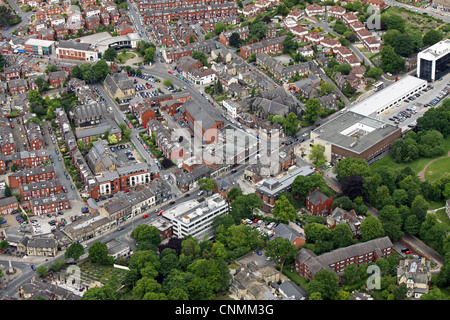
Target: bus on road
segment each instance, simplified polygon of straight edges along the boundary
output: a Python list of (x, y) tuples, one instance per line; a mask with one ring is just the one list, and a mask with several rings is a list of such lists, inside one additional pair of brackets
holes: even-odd
[(382, 90), (384, 87), (384, 83), (380, 81), (381, 82), (378, 82), (373, 85), (374, 91), (377, 91), (375, 92)]

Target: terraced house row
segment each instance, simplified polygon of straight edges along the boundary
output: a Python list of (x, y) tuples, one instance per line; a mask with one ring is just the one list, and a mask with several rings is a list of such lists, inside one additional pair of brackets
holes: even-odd
[(143, 20), (146, 25), (150, 25), (154, 23), (167, 23), (181, 19), (188, 21), (201, 21), (213, 18), (238, 16), (237, 6), (236, 3), (225, 3), (221, 4), (217, 4), (204, 6), (205, 5), (197, 5), (182, 7), (176, 7), (152, 10), (145, 11), (143, 14)]
[(195, 5), (203, 5), (203, 6), (207, 5), (220, 4), (229, 3), (228, 0), (173, 0), (166, 1), (168, 0), (136, 0), (136, 6), (139, 12), (144, 12), (144, 11), (161, 9), (174, 8), (180, 8)]

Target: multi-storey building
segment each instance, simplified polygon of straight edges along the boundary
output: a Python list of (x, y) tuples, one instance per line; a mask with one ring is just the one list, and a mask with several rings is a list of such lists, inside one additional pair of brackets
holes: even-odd
[(283, 40), (287, 37), (285, 36), (280, 36), (282, 37), (277, 37), (265, 40), (255, 43), (244, 46), (240, 48), (240, 56), (245, 59), (247, 59), (250, 55), (254, 53), (257, 54), (262, 52), (269, 53), (275, 53), (281, 51), (283, 48), (283, 44), (282, 46)]
[(334, 271), (338, 276), (340, 281), (342, 280), (343, 272), (345, 267), (351, 264), (355, 264), (357, 266), (377, 261), (380, 258), (384, 258), (392, 255), (393, 251), (393, 245), (388, 236), (376, 239), (333, 250), (318, 256), (309, 249), (301, 248), (297, 254), (295, 261), (295, 268), (297, 273), (309, 280), (313, 279), (318, 271), (325, 270)]
[(37, 167), (46, 164), (47, 161), (49, 161), (48, 151), (44, 149), (40, 149), (32, 152), (26, 151), (16, 152), (11, 155), (11, 162), (17, 165), (20, 169), (26, 168)]
[(221, 198), (219, 194), (215, 194), (207, 198), (203, 202), (199, 202), (196, 200), (185, 202), (169, 210), (166, 211), (161, 215), (172, 223), (173, 235), (178, 238), (183, 238), (189, 234), (198, 239), (202, 239), (206, 235), (210, 237), (213, 235), (211, 227), (214, 218), (220, 215), (225, 214), (229, 211), (229, 207), (227, 201)]
[(232, 30), (222, 32), (219, 37), (219, 41), (223, 44), (228, 46), (229, 44), (229, 40), (232, 34), (234, 33), (238, 33), (240, 37), (240, 39), (244, 40), (245, 39), (248, 37), (249, 31), (248, 26), (244, 26), (244, 27), (237, 28)]
[(25, 184), (29, 184), (35, 182), (47, 181), (56, 178), (55, 168), (51, 165), (33, 168), (30, 169), (17, 171), (8, 176), (8, 183), (11, 188), (17, 188), (21, 186), (19, 185)]
[(70, 205), (68, 197), (66, 193), (61, 193), (49, 196), (44, 198), (44, 197), (33, 199), (29, 201), (30, 207), (34, 215), (39, 215), (57, 212), (70, 209)]
[(139, 191), (127, 193), (126, 195), (116, 198), (106, 203), (99, 208), (99, 214), (100, 214), (106, 217), (111, 221), (117, 221), (119, 222), (129, 216), (133, 216), (139, 214), (155, 204), (155, 196), (149, 188), (145, 188)]
[(29, 184), (24, 184), (20, 185), (20, 193), (23, 198), (23, 200), (27, 201), (33, 199), (43, 197), (48, 197), (52, 195), (64, 192), (65, 187), (58, 178), (53, 180), (38, 182), (33, 182)]
[(0, 216), (3, 216), (7, 214), (11, 214), (14, 210), (15, 211), (19, 209), (19, 204), (16, 197), (14, 196), (10, 196), (12, 197), (5, 197), (0, 199)]

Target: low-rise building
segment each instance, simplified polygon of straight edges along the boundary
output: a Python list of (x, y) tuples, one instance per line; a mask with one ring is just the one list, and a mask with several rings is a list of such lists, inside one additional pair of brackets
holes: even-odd
[(16, 197), (14, 196), (10, 196), (12, 197), (5, 197), (0, 199), (0, 215), (3, 216), (19, 209), (19, 204)]
[(425, 258), (417, 259), (419, 258), (409, 259), (408, 258), (400, 260), (397, 270), (397, 285), (406, 284), (407, 290), (406, 296), (418, 299), (424, 294), (427, 294), (429, 290), (429, 286), (431, 282), (431, 271), (430, 273), (431, 265), (430, 260)]
[(283, 174), (279, 177), (272, 177), (261, 180), (257, 185), (255, 189), (255, 193), (262, 199), (265, 205), (264, 208), (267, 209), (271, 209), (275, 206), (275, 202), (282, 193), (291, 191), (292, 184), (296, 177), (300, 175), (307, 176), (314, 174), (314, 169), (308, 166), (304, 166)]
[(311, 280), (314, 278), (316, 273), (322, 270), (327, 270), (335, 272), (338, 276), (341, 282), (345, 267), (351, 264), (355, 264), (357, 266), (377, 261), (380, 258), (384, 258), (392, 255), (393, 251), (393, 245), (388, 236), (374, 239), (368, 241), (359, 243), (346, 247), (336, 249), (318, 256), (310, 250), (302, 247), (297, 254), (295, 261), (295, 269), (301, 276)]

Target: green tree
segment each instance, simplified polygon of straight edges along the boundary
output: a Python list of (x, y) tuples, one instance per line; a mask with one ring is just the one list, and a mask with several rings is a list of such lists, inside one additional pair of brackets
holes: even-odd
[(299, 131), (299, 120), (296, 114), (292, 112), (288, 114), (287, 114), (282, 124), (287, 135), (292, 135)]
[(268, 28), (268, 26), (262, 21), (256, 21), (250, 25), (249, 28), (249, 34), (248, 38), (250, 39), (253, 37), (258, 39), (259, 40), (263, 39), (267, 34)]
[(418, 194), (414, 199), (411, 204), (411, 214), (416, 216), (419, 221), (422, 222), (426, 219), (427, 212), (429, 207), (429, 204), (422, 195)]
[(353, 234), (348, 224), (344, 223), (336, 225), (331, 231), (331, 234), (330, 239), (333, 243), (335, 248), (340, 248), (349, 246), (353, 244)]
[(112, 265), (112, 261), (108, 255), (108, 250), (106, 244), (100, 242), (96, 242), (90, 246), (88, 251), (89, 255), (89, 260), (94, 263), (98, 263), (104, 265)]
[(424, 294), (420, 297), (420, 300), (448, 300), (447, 296), (438, 288), (433, 288), (435, 289), (430, 289), (428, 293)]
[(351, 72), (352, 68), (353, 67), (349, 64), (343, 63), (345, 64), (340, 64), (340, 65), (336, 67), (336, 71), (342, 73), (343, 75), (347, 75)]
[(110, 73), (110, 69), (107, 63), (103, 60), (99, 60), (92, 68), (94, 75), (95, 78), (102, 83), (105, 79), (108, 74)]
[(320, 293), (320, 296), (325, 300), (335, 300), (339, 290), (338, 279), (335, 273), (331, 271), (324, 269), (317, 272), (314, 277), (310, 282), (308, 287), (308, 291), (310, 294), (316, 292)]
[(331, 83), (324, 83), (320, 85), (319, 92), (321, 96), (326, 95), (334, 92), (335, 90), (335, 88), (333, 84)]
[(388, 45), (382, 48), (381, 53), (381, 63), (380, 67), (386, 72), (388, 72), (395, 73), (399, 71), (403, 71), (405, 67), (405, 61), (402, 57), (395, 53), (394, 48)]
[(362, 177), (369, 175), (370, 171), (367, 163), (364, 159), (360, 159), (350, 157), (340, 160), (333, 168), (333, 171), (336, 173), (338, 181), (342, 181), (343, 179), (348, 177), (352, 175), (358, 175)]
[(243, 195), (242, 190), (236, 187), (234, 187), (229, 191), (228, 191), (227, 195), (227, 199), (232, 200), (236, 199), (239, 196)]
[(42, 277), (47, 274), (48, 270), (47, 267), (43, 266), (39, 266), (38, 268), (37, 266), (36, 273), (41, 277)]
[(229, 44), (230, 46), (235, 48), (239, 48), (241, 43), (241, 39), (239, 33), (233, 32), (230, 37), (229, 40)]
[(114, 61), (117, 56), (117, 52), (114, 48), (110, 47), (111, 48), (106, 49), (102, 56), (103, 58), (104, 59), (108, 61)]
[(172, 79), (168, 78), (164, 80), (163, 79), (163, 84), (165, 87), (169, 87), (173, 86), (173, 82)]
[(184, 290), (180, 288), (173, 288), (169, 293), (167, 296), (168, 300), (173, 300), (177, 301), (184, 300), (189, 300), (189, 296), (187, 292)]
[(273, 210), (272, 213), (274, 217), (282, 221), (291, 221), (295, 220), (297, 216), (297, 212), (293, 205), (290, 202), (284, 195), (281, 195), (279, 199), (275, 201), (275, 205)]
[(316, 145), (311, 146), (311, 150), (310, 153), (309, 158), (315, 166), (316, 168), (319, 167), (325, 163), (326, 161), (324, 154), (325, 148), (324, 146), (318, 144)]
[(383, 72), (381, 68), (375, 67), (371, 67), (373, 68), (369, 68), (366, 72), (366, 77), (372, 78), (376, 80), (378, 80), (383, 74)]
[(429, 31), (424, 34), (422, 39), (424, 47), (425, 46), (431, 46), (442, 40), (444, 38), (443, 34), (439, 31), (438, 30), (430, 29)]
[(216, 23), (214, 29), (214, 34), (217, 35), (218, 35), (224, 31), (227, 27), (226, 23), (222, 22), (220, 22), (220, 21)]
[(206, 54), (200, 51), (194, 51), (192, 54), (192, 58), (193, 58), (200, 61), (203, 65), (203, 66), (207, 66), (208, 64)]
[(390, 239), (394, 241), (402, 237), (404, 233), (401, 231), (402, 223), (402, 218), (398, 211), (396, 207), (392, 205), (388, 205), (382, 208), (379, 212), (379, 218), (382, 223), (383, 228), (386, 234)]
[(147, 293), (160, 293), (161, 291), (161, 285), (154, 279), (149, 278), (145, 277), (137, 281), (136, 285), (133, 289), (132, 292), (135, 297), (139, 300), (148, 300), (144, 298)]
[(7, 197), (11, 197), (12, 195), (12, 191), (10, 186), (8, 185), (6, 185), (4, 189), (4, 196)]
[(317, 243), (321, 241), (325, 241), (330, 239), (331, 234), (331, 230), (326, 226), (322, 224), (316, 223), (307, 223), (304, 229), (306, 241), (309, 243)]
[(161, 243), (161, 236), (158, 230), (155, 226), (151, 226), (146, 224), (140, 224), (134, 228), (131, 234), (132, 238), (136, 240), (138, 243), (141, 242), (148, 242), (152, 244), (152, 245), (156, 247), (160, 245)]
[(281, 263), (281, 268), (280, 272), (282, 273), (284, 266), (286, 262), (290, 263), (294, 261), (296, 255), (298, 250), (296, 246), (291, 243), (289, 239), (287, 239), (280, 237), (278, 237), (273, 240), (267, 243), (265, 249), (265, 255), (272, 260), (278, 263)]
[(313, 123), (318, 120), (319, 116), (319, 112), (321, 105), (320, 101), (317, 99), (308, 99), (308, 100), (305, 105), (305, 110), (304, 114), (305, 120), (309, 122), (309, 123)]
[(201, 189), (202, 190), (208, 192), (206, 193), (213, 192), (215, 189), (215, 182), (213, 179), (207, 178), (203, 178), (198, 181), (198, 184)]
[(361, 224), (361, 231), (362, 239), (363, 241), (367, 241), (385, 236), (385, 232), (383, 228), (382, 224), (380, 220), (373, 216), (368, 216)]
[(387, 29), (388, 30), (395, 29), (401, 32), (405, 31), (406, 22), (403, 18), (402, 16), (395, 14), (382, 14), (381, 16), (381, 20), (385, 25)]
[(413, 39), (410, 35), (402, 33), (397, 36), (394, 47), (394, 52), (403, 57), (407, 57), (411, 55), (415, 50), (415, 44)]
[(74, 242), (66, 249), (65, 253), (65, 257), (68, 258), (73, 258), (74, 260), (78, 260), (80, 256), (84, 254), (84, 249), (82, 245), (80, 243)]

